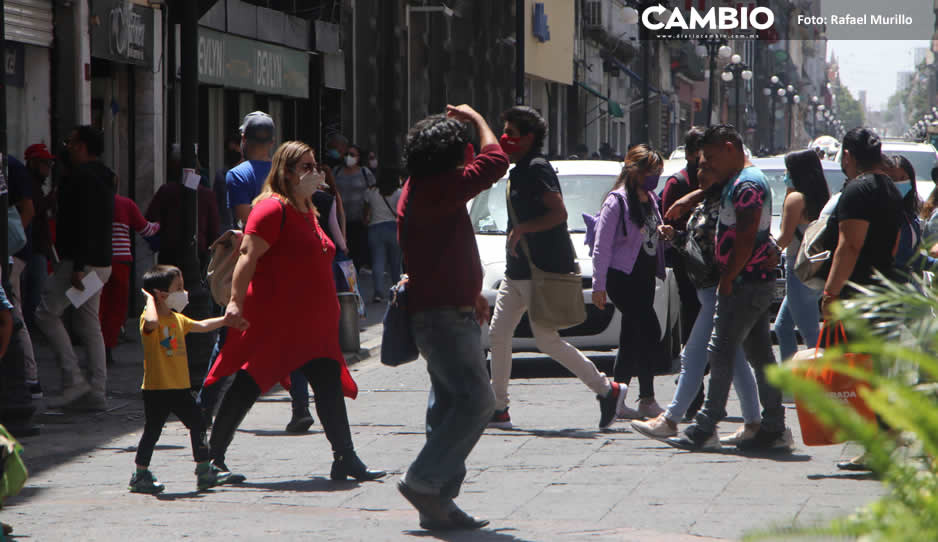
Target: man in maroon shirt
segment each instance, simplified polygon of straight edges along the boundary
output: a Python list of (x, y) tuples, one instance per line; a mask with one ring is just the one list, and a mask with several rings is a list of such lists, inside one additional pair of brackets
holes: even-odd
[[(408, 133), (405, 149), (406, 166), (411, 176), (404, 187), (398, 206), (399, 237), (408, 274), (408, 308), (412, 315), (412, 328), (419, 351), (426, 360), (432, 386), (427, 413), (427, 442), (397, 488), (420, 513), (420, 525), (426, 529), (478, 529), (489, 523), (466, 514), (454, 502), (466, 474), (465, 460), (481, 436), (494, 411), (495, 402), (481, 343), (481, 324), (488, 318), (488, 304), (481, 295), (482, 268), (466, 203), (504, 175), (510, 163), (483, 117), (467, 105), (448, 106), (446, 115), (433, 115), (417, 123)], [(481, 142), (481, 153), (472, 159), (468, 123), (474, 124)]]

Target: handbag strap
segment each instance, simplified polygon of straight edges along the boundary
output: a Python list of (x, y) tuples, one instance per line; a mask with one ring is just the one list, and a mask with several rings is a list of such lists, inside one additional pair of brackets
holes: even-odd
[[(828, 348), (833, 345), (842, 344), (847, 344), (847, 339), (845, 329), (842, 322), (838, 322), (832, 326), (830, 322), (824, 321), (821, 328), (822, 333), (819, 333), (818, 340), (816, 346), (815, 354), (817, 355), (822, 345), (822, 341), (824, 344), (824, 348)], [(832, 327), (835, 334), (832, 341), (831, 339)], [(837, 341), (839, 335), (840, 342)]]
[[(510, 192), (511, 180), (509, 176), (506, 185), (506, 197), (508, 210), (513, 226), (516, 227), (520, 224), (511, 202)], [(520, 243), (529, 265), (532, 270), (544, 272), (535, 265), (525, 238), (524, 234), (521, 234)], [(575, 273), (580, 274), (579, 266), (576, 260), (576, 250), (568, 232), (567, 238), (571, 248), (571, 252), (574, 260), (574, 265)]]
[[(394, 217), (397, 218), (398, 216), (396, 212), (390, 205), (385, 196), (381, 195), (381, 197), (387, 207)], [(379, 194), (380, 196), (380, 192), (379, 190)]]

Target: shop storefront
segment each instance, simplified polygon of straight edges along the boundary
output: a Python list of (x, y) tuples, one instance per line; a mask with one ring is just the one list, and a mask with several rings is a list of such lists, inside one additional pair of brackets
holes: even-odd
[(40, 142), (51, 144), (50, 85), (51, 68), (50, 51), (53, 40), (53, 17), (51, 1), (37, 0), (24, 1), (7, 0), (4, 15), (6, 44), (5, 57), (6, 102), (7, 116), (7, 141), (9, 153), (19, 158), (29, 144)]
[(201, 99), (205, 107), (200, 110), (200, 160), (212, 173), (224, 168), (224, 145), (226, 137), (235, 135), (244, 115), (255, 110), (265, 110), (274, 118), (276, 129), (274, 136), (276, 144), (293, 139), (300, 139), (314, 144), (318, 130), (315, 112), (310, 106), (310, 64), (313, 57), (306, 52), (246, 38), (202, 27), (199, 31), (198, 66)]

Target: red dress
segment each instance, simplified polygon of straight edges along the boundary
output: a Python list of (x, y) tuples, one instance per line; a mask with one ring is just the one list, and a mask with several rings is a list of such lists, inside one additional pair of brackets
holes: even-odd
[(274, 383), (288, 381), (290, 372), (315, 359), (327, 358), (339, 361), (344, 396), (356, 398), (357, 386), (349, 373), (339, 345), (339, 327), (340, 309), (333, 277), (332, 264), (335, 253), (334, 245), (321, 228), (313, 212), (304, 213), (274, 197), (256, 203), (250, 214), (244, 231), (246, 235), (255, 235), (265, 240), (271, 248), (259, 258), (254, 275), (249, 284), (242, 313), (251, 326), (243, 332), (229, 327), (224, 347), (205, 382), (210, 384), (241, 369), (246, 370), (254, 379), (261, 391), (266, 392)]

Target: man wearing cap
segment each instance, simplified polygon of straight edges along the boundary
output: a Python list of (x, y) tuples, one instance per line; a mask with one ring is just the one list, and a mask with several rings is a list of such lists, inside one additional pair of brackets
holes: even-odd
[[(35, 311), (39, 304), (43, 285), (48, 274), (47, 269), (48, 261), (55, 261), (49, 219), (54, 216), (55, 200), (50, 177), (55, 158), (44, 143), (38, 143), (28, 147), (24, 154), (31, 185), (34, 218), (29, 225), (31, 232), (27, 232), (28, 247), (31, 251), (28, 258), (25, 273), (21, 278), (22, 310), (25, 320), (29, 327), (33, 327)], [(17, 298), (21, 292), (16, 292)]]
[(86, 276), (96, 274), (100, 286), (107, 282), (111, 273), (112, 247), (111, 243), (114, 202), (114, 173), (98, 160), (105, 146), (102, 130), (86, 125), (74, 128), (68, 142), (69, 157), (72, 170), (59, 191), (56, 249), (61, 260), (43, 293), (42, 300), (36, 314), (36, 322), (55, 352), (64, 374), (63, 389), (63, 404), (72, 405), (87, 394), (86, 408), (94, 410), (107, 410), (106, 394), (107, 372), (105, 351), (98, 313), (101, 292), (100, 288), (77, 306), (73, 316), (73, 327), (88, 351), (90, 382), (84, 378), (69, 336), (62, 321), (62, 315), (71, 302), (65, 293), (72, 288), (84, 293)]
[(228, 205), (232, 212), (233, 221), (245, 225), (254, 199), (259, 194), (271, 168), (271, 156), (273, 148), (273, 133), (275, 128), (273, 120), (267, 113), (256, 111), (246, 115), (240, 129), (242, 136), (242, 148), (245, 161), (231, 169), (226, 176), (226, 182), (228, 193)]
[[(241, 136), (241, 147), (244, 160), (229, 171), (226, 176), (228, 203), (235, 225), (243, 227), (246, 223), (255, 198), (259, 195), (271, 168), (271, 158), (273, 147), (273, 135), (275, 127), (273, 120), (266, 112), (256, 111), (246, 115), (240, 128)], [(299, 389), (306, 390), (307, 382), (302, 372), (298, 370), (291, 374), (291, 396), (294, 400), (293, 416), (287, 426), (287, 431), (297, 433), (305, 432), (314, 422), (308, 408), (308, 394), (297, 393)], [(204, 386), (199, 394), (198, 401), (207, 425), (211, 425), (211, 418), (219, 399), (219, 393), (223, 383), (218, 382), (210, 386)], [(221, 328), (209, 364), (209, 372), (225, 342), (227, 328)]]

